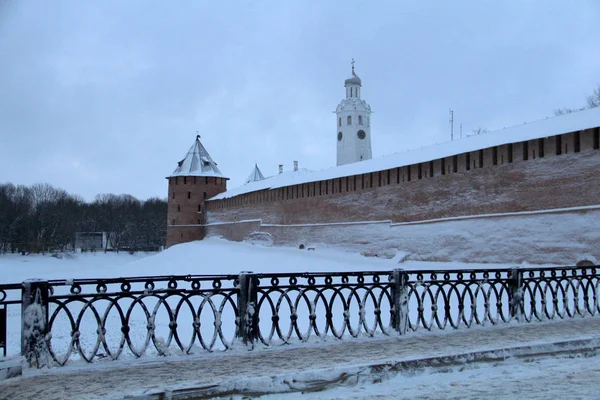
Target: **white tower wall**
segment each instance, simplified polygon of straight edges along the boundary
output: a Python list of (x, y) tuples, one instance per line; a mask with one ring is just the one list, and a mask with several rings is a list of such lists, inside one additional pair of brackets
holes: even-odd
[(372, 158), (371, 147), (371, 140), (370, 121), (371, 109), (367, 102), (360, 98), (361, 82), (360, 78), (354, 73), (354, 64), (352, 67), (352, 77), (345, 81), (346, 97), (338, 106), (336, 112), (337, 166), (364, 160), (368, 160)]

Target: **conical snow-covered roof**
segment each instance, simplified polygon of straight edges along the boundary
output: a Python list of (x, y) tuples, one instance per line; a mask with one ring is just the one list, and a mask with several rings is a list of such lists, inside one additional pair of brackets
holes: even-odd
[(264, 176), (258, 167), (256, 163), (255, 166), (252, 171), (250, 175), (248, 177), (245, 182), (246, 184), (252, 182), (263, 180), (266, 178)]
[(216, 163), (214, 162), (209, 154), (200, 141), (200, 136), (198, 135), (194, 143), (183, 160), (178, 162), (178, 166), (171, 175), (171, 177), (180, 176), (192, 176), (215, 177), (225, 178), (218, 168)]

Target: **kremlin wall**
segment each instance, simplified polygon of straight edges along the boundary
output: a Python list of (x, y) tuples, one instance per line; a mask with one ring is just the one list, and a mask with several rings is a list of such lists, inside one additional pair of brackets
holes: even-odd
[[(169, 180), (169, 213), (167, 246), (215, 235), (235, 241), (259, 239), (268, 244), (299, 247), (335, 246), (372, 256), (387, 257), (402, 255), (411, 259), (438, 261), (571, 264), (583, 259), (600, 260), (600, 109), (596, 108), (390, 156), (347, 163), (327, 170), (312, 172), (299, 169), (264, 178), (257, 167), (245, 185), (227, 191), (227, 179), (219, 171), (198, 138)], [(340, 159), (353, 157), (359, 145), (350, 146), (352, 153)], [(346, 121), (346, 114), (341, 114), (339, 125)]]

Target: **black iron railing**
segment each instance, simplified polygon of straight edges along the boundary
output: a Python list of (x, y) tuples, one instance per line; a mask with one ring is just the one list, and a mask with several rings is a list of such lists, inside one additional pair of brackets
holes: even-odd
[(457, 329), (514, 322), (528, 322), (594, 316), (600, 313), (599, 295), (600, 278), (595, 267), (522, 268), (483, 270), (411, 271), (402, 270), (325, 273), (256, 274), (248, 272), (235, 275), (195, 276), (158, 276), (129, 278), (38, 281), (28, 281), (18, 285), (10, 285), (10, 289), (22, 289), (23, 327), (21, 338), (22, 352), (32, 365), (63, 364), (70, 360), (80, 359), (89, 362), (100, 359), (117, 359), (124, 356), (188, 354), (203, 351), (227, 350), (240, 343), (253, 347), (257, 344), (272, 346), (317, 339), (406, 334), (420, 329), (431, 330)]

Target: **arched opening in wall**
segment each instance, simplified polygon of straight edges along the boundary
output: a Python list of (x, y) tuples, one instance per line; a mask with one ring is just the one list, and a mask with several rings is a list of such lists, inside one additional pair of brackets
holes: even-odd
[(352, 118), (351, 116), (347, 116), (347, 125), (351, 125), (352, 123)]
[(187, 177), (183, 177), (183, 184), (187, 184)]
[(359, 125), (363, 125), (363, 118), (360, 114), (358, 117), (358, 123)]
[(541, 158), (545, 157), (544, 156), (544, 140), (545, 139), (542, 138), (538, 139), (538, 156)]
[(418, 178), (419, 180), (422, 179), (422, 164), (418, 164)]
[(400, 168), (398, 168), (400, 167), (396, 168), (396, 183), (399, 184), (400, 182)]
[(381, 187), (382, 185), (382, 180), (381, 171), (379, 171), (378, 174), (378, 187)]
[(574, 152), (580, 152), (580, 131), (578, 131), (574, 133)]
[(434, 176), (434, 163), (435, 162), (431, 161), (429, 163), (429, 176), (432, 177)]
[(559, 136), (555, 136), (555, 149), (556, 155), (561, 155), (562, 153), (562, 136), (558, 135)]
[(479, 150), (479, 168), (482, 168), (484, 163), (484, 155), (483, 150)]
[(411, 166), (409, 166), (411, 165), (407, 166), (407, 181), (411, 182)]
[(594, 130), (593, 139), (593, 149), (600, 149), (600, 127), (599, 127)]
[(444, 175), (446, 174), (446, 167), (445, 158), (442, 158), (441, 161), (441, 174)]
[(466, 153), (465, 155), (466, 163), (466, 170), (470, 170), (470, 153)]
[(191, 191), (188, 191), (187, 196), (188, 199), (192, 198), (191, 197)]
[(455, 174), (458, 170), (458, 157), (459, 156), (455, 155), (453, 157), (453, 171)]
[(497, 147), (493, 147), (492, 152), (492, 161), (493, 165), (497, 165), (498, 163), (498, 151)]
[(513, 161), (513, 144), (511, 143), (507, 145), (507, 149), (508, 155), (507, 153), (508, 163), (512, 163)]
[(529, 149), (528, 142), (523, 142), (523, 160), (526, 161), (528, 160), (529, 153)]
[(340, 116), (338, 119), (338, 126), (341, 127), (342, 125), (342, 119)]
[(391, 184), (391, 170), (387, 170), (387, 178), (386, 183), (387, 185)]
[(198, 212), (201, 212), (201, 204), (198, 204), (197, 209)]
[(346, 177), (345, 182), (346, 180), (345, 184), (346, 188), (345, 187), (347, 193), (349, 190), (349, 177)]
[(182, 232), (180, 235), (180, 239), (181, 237), (183, 239), (184, 236)]

